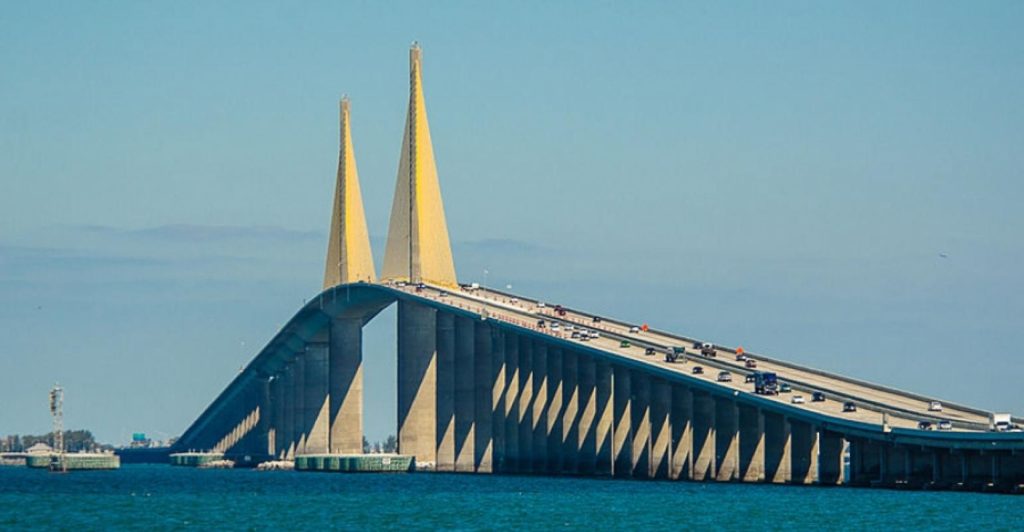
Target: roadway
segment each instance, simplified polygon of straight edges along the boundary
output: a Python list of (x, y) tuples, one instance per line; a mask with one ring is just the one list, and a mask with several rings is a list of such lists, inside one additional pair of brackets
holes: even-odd
[[(553, 307), (534, 300), (486, 289), (466, 290), (450, 290), (429, 286), (419, 291), (412, 285), (394, 287), (409, 293), (566, 340), (575, 342), (644, 364), (673, 371), (692, 379), (701, 380), (737, 393), (753, 393), (753, 384), (744, 382), (744, 377), (755, 371), (771, 371), (778, 374), (780, 383), (789, 383), (793, 392), (760, 397), (817, 413), (847, 420), (882, 425), (884, 414), (890, 427), (916, 429), (919, 421), (951, 420), (955, 431), (986, 431), (989, 423), (988, 414), (979, 410), (943, 402), (943, 412), (928, 411), (931, 398), (887, 388), (750, 353), (747, 357), (756, 361), (757, 369), (746, 368), (744, 361), (736, 361), (735, 350), (717, 345), (717, 358), (706, 358), (693, 348), (694, 339), (654, 330), (631, 332), (632, 324), (619, 320), (603, 317), (596, 323), (594, 315), (567, 308), (564, 316), (556, 316)], [(568, 324), (601, 333), (600, 337), (586, 341), (571, 338), (572, 330), (565, 328)], [(665, 362), (664, 352), (673, 347), (684, 347), (687, 353), (676, 363)], [(558, 331), (536, 326), (539, 319), (562, 324)], [(826, 394), (825, 402), (811, 402), (811, 395), (815, 390)], [(842, 412), (845, 401), (853, 401), (858, 407), (856, 412)], [(718, 382), (719, 371), (730, 372), (732, 382)], [(704, 368), (704, 374), (692, 374), (692, 368), (698, 365)], [(803, 404), (792, 404), (792, 398), (799, 395), (805, 399)], [(621, 340), (629, 340), (631, 347), (620, 347)], [(649, 346), (658, 351), (653, 355), (645, 354)]]

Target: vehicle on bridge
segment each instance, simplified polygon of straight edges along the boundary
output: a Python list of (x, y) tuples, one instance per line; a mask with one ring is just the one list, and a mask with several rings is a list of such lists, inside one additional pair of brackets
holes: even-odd
[(670, 349), (665, 352), (665, 361), (669, 363), (674, 363), (678, 360), (679, 356), (679, 352), (674, 349)]
[(937, 401), (931, 401), (929, 404), (928, 410), (934, 412), (940, 412), (944, 409), (941, 403)]
[(651, 356), (655, 355), (656, 351), (653, 347), (647, 347), (645, 350), (645, 355), (647, 356)]
[(953, 430), (952, 429), (952, 422), (949, 420), (940, 420), (937, 426), (938, 430), (943, 431)]
[(696, 375), (700, 375), (704, 373), (704, 368), (700, 366), (696, 366), (691, 369), (692, 374)]
[(804, 404), (805, 400), (803, 396), (801, 395), (793, 395), (791, 399), (791, 403), (794, 404)]
[(749, 369), (753, 369), (757, 367), (757, 364), (755, 360), (747, 358), (745, 361), (745, 367)]
[(857, 412), (857, 407), (855, 403), (851, 401), (848, 401), (843, 403), (843, 411), (844, 413), (848, 413)]
[(716, 357), (716, 349), (714, 345), (710, 343), (703, 343), (700, 348), (701, 354), (707, 357)]
[(621, 339), (619, 348), (627, 348), (631, 347), (631, 345), (630, 341), (626, 340), (622, 340)]
[(992, 413), (991, 415), (990, 430), (998, 432), (1007, 432), (1012, 430), (1015, 428), (1012, 422), (1011, 415), (1007, 413)]
[(755, 374), (751, 373), (746, 375), (744, 381), (746, 383), (755, 383), (756, 379)]
[(812, 402), (823, 402), (827, 399), (826, 398), (824, 393), (820, 391), (814, 391), (812, 394)]
[(755, 372), (753, 375), (755, 387), (755, 393), (762, 395), (777, 395), (779, 392), (778, 387), (777, 374), (773, 372)]
[(717, 381), (720, 382), (731, 382), (732, 380), (731, 373), (727, 371), (720, 371), (717, 377)]
[(786, 383), (780, 383), (779, 386), (779, 393), (790, 393), (792, 392), (792, 388), (790, 384)]
[(931, 422), (929, 421), (920, 421), (916, 427), (920, 430), (933, 430), (933, 426)]

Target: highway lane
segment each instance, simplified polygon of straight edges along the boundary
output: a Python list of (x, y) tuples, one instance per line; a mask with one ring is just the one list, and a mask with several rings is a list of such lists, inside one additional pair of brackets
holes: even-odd
[[(791, 404), (792, 395), (803, 395), (806, 402), (792, 406), (842, 418), (881, 425), (883, 411), (889, 411), (888, 422), (891, 427), (916, 428), (919, 418), (955, 420), (957, 429), (982, 427), (970, 427), (959, 422), (987, 424), (987, 419), (969, 412), (950, 410), (940, 413), (928, 412), (926, 402), (836, 379), (773, 364), (759, 360), (758, 370), (777, 371), (782, 381), (794, 383), (794, 393), (760, 397), (774, 401)], [(752, 393), (752, 384), (744, 383), (743, 376), (752, 371), (746, 368), (729, 353), (723, 353), (715, 359), (705, 359), (688, 346), (687, 353), (690, 363), (666, 363), (661, 352), (653, 356), (644, 355), (646, 345), (670, 346), (682, 344), (682, 338), (658, 333), (629, 333), (629, 326), (617, 320), (603, 320), (599, 324), (592, 323), (590, 315), (569, 311), (566, 316), (556, 318), (560, 321), (581, 323), (585, 328), (602, 332), (602, 338), (581, 343), (649, 365), (662, 367), (742, 393)], [(538, 307), (536, 301), (509, 297), (504, 294), (479, 290), (471, 292), (461, 291), (448, 291), (431, 286), (416, 294), (541, 332), (572, 341), (569, 331), (552, 332), (550, 328), (538, 329), (536, 323), (537, 319), (551, 320), (553, 311), (550, 306)], [(842, 413), (842, 401), (835, 398), (837, 394), (851, 398), (858, 403), (858, 412)], [(717, 383), (718, 372), (723, 369), (732, 373), (733, 382)], [(830, 397), (824, 402), (811, 402), (812, 390), (820, 390)], [(705, 369), (704, 375), (692, 375), (692, 365), (702, 365)], [(636, 344), (628, 348), (619, 347), (620, 338), (627, 338)], [(891, 401), (898, 409), (886, 409), (886, 401)], [(406, 286), (405, 290), (416, 293), (415, 287)], [(880, 405), (877, 409), (866, 403), (876, 403)], [(439, 297), (443, 291), (447, 297)]]

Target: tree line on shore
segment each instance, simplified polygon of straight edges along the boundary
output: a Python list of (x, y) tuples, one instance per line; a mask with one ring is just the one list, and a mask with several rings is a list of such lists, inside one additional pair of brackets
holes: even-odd
[[(66, 430), (63, 432), (64, 438), (64, 449), (68, 452), (112, 450), (113, 446), (97, 443), (90, 430)], [(43, 443), (52, 447), (54, 443), (54, 432), (43, 435), (11, 435), (0, 437), (0, 452), (24, 452), (37, 443)]]

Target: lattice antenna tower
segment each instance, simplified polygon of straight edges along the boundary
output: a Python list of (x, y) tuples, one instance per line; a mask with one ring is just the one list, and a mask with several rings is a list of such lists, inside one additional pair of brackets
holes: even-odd
[(66, 471), (66, 463), (64, 457), (63, 403), (64, 391), (59, 384), (55, 384), (51, 390), (49, 395), (50, 401), (50, 408), (53, 424), (53, 458), (51, 461), (51, 470)]

